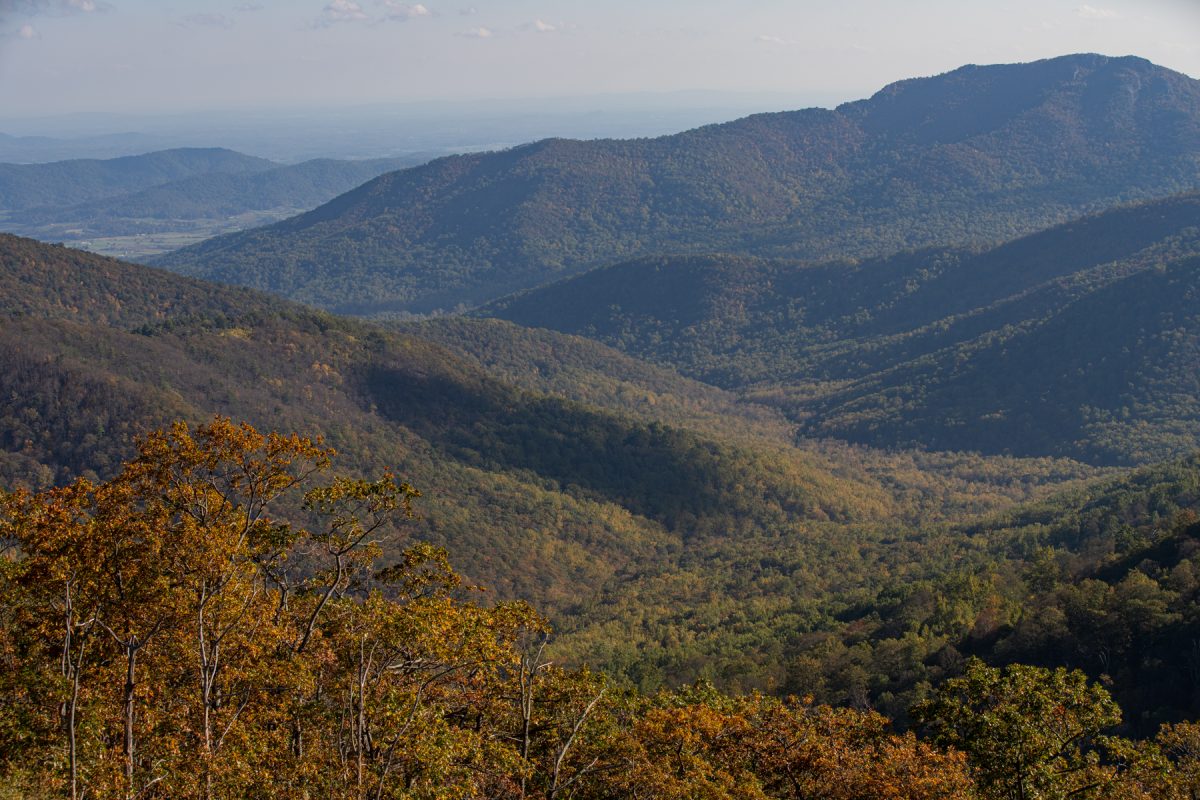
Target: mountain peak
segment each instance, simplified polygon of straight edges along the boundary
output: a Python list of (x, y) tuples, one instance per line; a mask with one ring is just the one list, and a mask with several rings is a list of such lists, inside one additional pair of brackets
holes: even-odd
[(1194, 111), (1200, 108), (1200, 83), (1135, 55), (1115, 57), (1086, 52), (1025, 63), (982, 65), (969, 64), (936, 76), (908, 79), (889, 84), (868, 99), (844, 104), (837, 110), (857, 120), (867, 131), (894, 139), (930, 144), (954, 142), (998, 130), (1024, 114), (1044, 108), (1051, 117), (1064, 109), (1090, 118), (1091, 123), (1102, 124), (1115, 105), (1129, 110), (1141, 103), (1150, 113), (1164, 96), (1181, 99)]
[(656, 139), (582, 141), (551, 139), (500, 152), (443, 159), (382, 178), (307, 214), (268, 228), (218, 238), (171, 254), (158, 262), (191, 274), (251, 285), (348, 313), (427, 312), (481, 304), (514, 291), (608, 263), (656, 253), (730, 251), (799, 258), (860, 257), (945, 244), (986, 244), (1118, 202), (1159, 197), (1196, 188), (1200, 179), (1200, 82), (1135, 58), (1082, 54), (1026, 64), (967, 66), (942, 75), (893, 83), (871, 98), (837, 108), (759, 115)]

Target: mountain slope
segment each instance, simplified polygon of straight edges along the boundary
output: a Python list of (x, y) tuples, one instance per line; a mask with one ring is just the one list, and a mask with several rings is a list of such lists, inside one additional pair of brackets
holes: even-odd
[(183, 148), (112, 159), (82, 159), (39, 164), (0, 164), (0, 211), (14, 211), (49, 206), (63, 207), (135, 192), (166, 183), (204, 174), (242, 175), (265, 171), (278, 166), (270, 161), (219, 148)]
[(360, 161), (320, 159), (285, 166), (223, 150), (204, 151), (176, 150), (105, 161), (72, 161), (39, 165), (0, 165), (0, 230), (48, 241), (57, 241), (108, 255), (142, 258), (221, 234), (273, 222), (314, 207), (381, 174), (426, 160), (420, 156)]
[[(729, 529), (733, 518), (794, 533), (815, 520), (877, 517), (891, 507), (891, 498), (865, 474), (834, 476), (826, 458), (779, 446), (761, 452), (730, 428), (694, 429), (629, 415), (498, 380), (473, 362), (421, 337), (335, 318), (278, 300), (14, 237), (0, 236), (0, 443), (0, 483), (61, 481), (80, 474), (108, 474), (118, 465), (136, 431), (180, 417), (199, 422), (217, 412), (248, 419), (258, 426), (323, 433), (348, 470), (370, 472), (392, 465), (427, 491), (420, 532), (438, 541), (451, 541), (475, 563), (471, 577), (553, 601), (597, 586), (631, 557), (658, 558), (691, 537), (707, 538)], [(702, 406), (717, 400), (698, 390), (694, 399), (674, 402)], [(626, 378), (627, 389), (644, 392), (636, 378)], [(665, 376), (656, 388), (670, 390)]]
[(261, 288), (340, 311), (367, 314), (477, 305), (509, 292), (638, 254), (721, 250), (803, 258), (862, 257), (939, 244), (996, 241), (1119, 202), (1194, 189), (1200, 181), (1200, 82), (1137, 59), (1083, 55), (1019, 65), (963, 68), (944, 75), (892, 84), (870, 99), (840, 107), (761, 115), (651, 140), (579, 142), (553, 139), (497, 153), (454, 157), (381, 177), (307, 214), (261, 229), (223, 237), (164, 256), (158, 263), (185, 273)]
[(15, 232), (55, 225), (83, 226), (82, 234), (90, 236), (120, 235), (136, 224), (144, 229), (151, 221), (163, 223), (238, 215), (250, 211), (285, 209), (307, 209), (318, 205), (381, 174), (413, 163), (405, 159), (378, 159), (363, 161), (343, 161), (320, 159), (249, 173), (209, 172), (163, 183), (126, 194), (62, 206), (41, 206), (10, 214), (4, 224)]
[[(837, 611), (855, 598), (871, 598), (885, 579), (927, 576), (959, 557), (944, 541), (930, 549), (929, 526), (1010, 506), (1098, 472), (1071, 462), (889, 453), (829, 445), (802, 449), (791, 444), (794, 429), (776, 413), (582, 339), (488, 320), (454, 319), (388, 326), (338, 318), (262, 295), (9, 236), (0, 236), (0, 486), (62, 482), (76, 475), (108, 475), (128, 455), (131, 436), (179, 417), (197, 423), (220, 412), (268, 429), (317, 433), (340, 452), (334, 466), (339, 472), (372, 476), (388, 466), (423, 490), (417, 519), (385, 533), (385, 554), (411, 536), (448, 545), (463, 573), (507, 596), (535, 600), (565, 632), (558, 651), (652, 686), (709, 676), (728, 686), (778, 688), (789, 667), (780, 652), (795, 653), (814, 632), (838, 629)], [(636, 629), (637, 635), (613, 638), (616, 627)]]
[(1200, 194), (1114, 209), (983, 251), (945, 250), (920, 251), (879, 259), (818, 265), (735, 256), (675, 257), (641, 260), (602, 269), (495, 303), (483, 311), (521, 324), (588, 336), (704, 380), (781, 404), (806, 432), (878, 445), (1075, 456), (1103, 463), (1139, 463), (1184, 453), (1200, 442), (1194, 396), (1195, 335), (1200, 334), (1200, 321), (1191, 310), (1200, 255)]

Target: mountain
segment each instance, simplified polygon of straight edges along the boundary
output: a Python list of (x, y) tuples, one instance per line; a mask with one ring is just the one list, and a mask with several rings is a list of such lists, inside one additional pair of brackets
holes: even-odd
[(475, 306), (508, 293), (630, 257), (667, 252), (731, 252), (806, 259), (861, 258), (928, 246), (997, 242), (1121, 202), (1165, 196), (1200, 186), (1200, 82), (1136, 58), (1075, 55), (1027, 64), (961, 68), (941, 76), (893, 83), (869, 99), (837, 107), (761, 115), (654, 139), (589, 141), (547, 140), (501, 152), (450, 157), (381, 177), (306, 214), (260, 229), (222, 237), (163, 256), (157, 263), (187, 274), (260, 288), (335, 310), (363, 315)]
[(1200, 284), (1200, 195), (1188, 194), (1093, 215), (991, 248), (921, 250), (876, 259), (822, 264), (726, 255), (663, 257), (618, 264), (499, 301), (481, 312), (526, 325), (588, 336), (710, 383), (741, 391), (785, 409), (807, 436), (829, 436), (879, 446), (909, 446), (1028, 455), (1064, 455), (1104, 464), (1142, 463), (1185, 454), (1200, 445), (1195, 364), (1200, 362), (1200, 317), (1194, 307)]
[(372, 476), (388, 466), (420, 488), (419, 517), (384, 535), (386, 553), (413, 536), (449, 546), (461, 571), (505, 597), (535, 600), (562, 630), (557, 652), (651, 688), (708, 676), (726, 686), (779, 688), (809, 636), (841, 630), (838, 614), (899, 578), (925, 579), (957, 562), (962, 553), (938, 532), (947, 521), (974, 519), (1104, 472), (1074, 462), (878, 451), (827, 444), (797, 447), (794, 427), (778, 413), (582, 338), (522, 328), (502, 321), (459, 318), (386, 325), (335, 317), (251, 291), (219, 286), (66, 248), (0, 235), (0, 486), (49, 485), (79, 476), (111, 476), (138, 433), (178, 418), (198, 423), (221, 413), (269, 429), (319, 434), (338, 451), (336, 470)]
[(169, 182), (206, 174), (241, 175), (268, 170), (276, 166), (273, 162), (220, 148), (183, 148), (120, 158), (72, 160), (40, 164), (0, 164), (0, 212), (9, 212), (49, 206), (64, 207), (140, 191)]
[[(164, 151), (134, 158), (35, 165), (0, 165), (0, 184), (8, 170), (8, 203), (0, 208), (0, 229), (48, 241), (60, 241), (101, 253), (144, 257), (222, 233), (272, 222), (316, 206), (383, 173), (424, 161), (423, 156), (355, 161), (317, 159), (296, 164), (283, 165), (226, 151)], [(189, 169), (163, 169), (186, 160)], [(199, 153), (209, 153), (212, 158), (198, 158)]]
[(170, 225), (176, 222), (235, 216), (250, 211), (311, 208), (378, 175), (411, 163), (408, 159), (378, 159), (362, 161), (344, 161), (319, 159), (251, 173), (208, 172), (152, 186), (135, 192), (68, 205), (31, 208), (9, 215), (4, 224), (13, 229), (45, 228), (56, 225), (82, 226), (82, 236), (109, 236), (141, 231), (154, 224)]
[[(342, 320), (258, 294), (196, 282), (167, 273), (0, 235), (1, 289), (0, 484), (63, 482), (77, 475), (111, 475), (137, 431), (178, 418), (200, 422), (218, 412), (248, 419), (258, 425), (320, 433), (340, 451), (345, 469), (370, 472), (392, 465), (427, 492), (420, 532), (436, 540), (453, 542), (476, 566), (468, 574), (506, 591), (518, 586), (543, 599), (571, 595), (608, 577), (620, 564), (725, 530), (734, 516), (788, 529), (816, 520), (878, 516), (892, 505), (888, 495), (865, 474), (835, 476), (825, 457), (780, 445), (756, 449), (755, 440), (714, 423), (702, 428), (695, 420), (739, 416), (731, 398), (647, 366), (650, 387), (626, 375), (620, 391), (679, 395), (660, 407), (711, 407), (709, 414), (692, 414), (692, 425), (670, 424), (649, 407), (636, 415), (580, 402), (498, 379), (466, 357), (411, 333)], [(752, 429), (771, 412), (750, 410), (745, 423)], [(505, 336), (495, 323), (477, 323), (493, 339)], [(618, 381), (594, 374), (596, 384)]]

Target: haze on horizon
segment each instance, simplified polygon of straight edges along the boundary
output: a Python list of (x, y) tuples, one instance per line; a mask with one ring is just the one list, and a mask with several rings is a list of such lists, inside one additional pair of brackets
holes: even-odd
[(1026, 61), (1074, 52), (1137, 55), (1192, 76), (1200, 76), (1200, 4), (1192, 0), (1017, 0), (963, 3), (959, 0), (847, 0), (838, 4), (769, 0), (738, 4), (708, 0), (611, 0), (602, 4), (583, 0), (208, 0), (0, 0), (0, 118), (8, 120), (90, 112), (130, 115), (156, 115), (222, 109), (238, 112), (447, 101), (461, 105), (507, 98), (555, 98), (701, 90), (729, 95), (758, 92), (767, 106), (814, 98), (814, 104), (866, 96), (895, 79), (943, 72), (963, 64)]

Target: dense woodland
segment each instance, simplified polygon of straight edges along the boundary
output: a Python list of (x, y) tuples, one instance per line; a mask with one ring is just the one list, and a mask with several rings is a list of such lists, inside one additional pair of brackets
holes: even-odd
[[(898, 84), (838, 109), (764, 115), (648, 141), (545, 142), (388, 173), (299, 218), (178, 252), (165, 265), (380, 319), (342, 317), (272, 296), (0, 233), (0, 797), (593, 798), (1047, 799), (1200, 797), (1200, 284), (1200, 83), (1137, 59), (1073, 56), (1025, 65), (974, 67)], [(44, 217), (224, 213), (243, 201), (307, 196), (346, 171), (322, 162), (283, 167), (223, 151), (176, 151), (133, 159), (0, 171), (0, 188), (46, 194)], [(474, 314), (407, 319), (407, 312), (479, 307)]]
[(811, 264), (726, 255), (661, 257), (614, 265), (496, 302), (480, 311), (521, 324), (586, 336), (781, 409), (808, 436), (829, 436), (876, 446), (1072, 457), (1098, 464), (1136, 464), (1185, 455), (1200, 445), (1197, 371), (1200, 318), (1196, 315), (1200, 254), (1200, 196), (1189, 194), (1092, 215), (990, 249), (918, 251), (858, 262)]
[[(481, 605), (453, 571), (444, 550), (413, 541), (384, 560), (376, 535), (390, 515), (409, 516), (419, 492), (387, 474), (374, 481), (327, 475), (332, 452), (310, 439), (257, 431), (219, 418), (193, 432), (183, 422), (140, 439), (134, 456), (110, 482), (79, 481), (37, 494), (20, 491), (3, 496), (0, 532), (11, 548), (0, 566), (0, 698), (0, 784), (10, 796), (122, 797), (537, 798), (950, 798), (1187, 797), (1198, 789), (1200, 729), (1191, 724), (1164, 726), (1153, 739), (1139, 742), (1106, 735), (1122, 715), (1106, 690), (1078, 671), (1018, 666), (995, 670), (976, 660), (912, 710), (929, 739), (894, 732), (879, 713), (754, 694), (730, 698), (705, 683), (648, 696), (626, 691), (588, 670), (564, 669), (546, 656), (550, 627), (524, 602)], [(294, 521), (275, 515), (276, 503), (290, 493), (303, 497)]]
[[(1106, 471), (1068, 460), (877, 452), (834, 444), (795, 446), (795, 430), (780, 414), (586, 340), (487, 320), (450, 319), (392, 328), (331, 317), (272, 300), (72, 251), (9, 238), (4, 428), (6, 481), (35, 487), (113, 476), (139, 433), (179, 417), (197, 422), (230, 407), (261, 425), (275, 419), (321, 434), (339, 451), (338, 466), (364, 477), (390, 466), (420, 482), (426, 496), (410, 535), (453, 548), (469, 578), (508, 598), (533, 600), (556, 621), (555, 657), (604, 669), (618, 684), (652, 693), (703, 678), (727, 690), (809, 695), (819, 702), (882, 709), (902, 726), (910, 724), (908, 709), (977, 654), (995, 663), (1021, 661), (1109, 676), (1113, 693), (1136, 712), (1125, 728), (1144, 736), (1161, 723), (1200, 715), (1195, 699), (1172, 680), (1152, 682), (1164, 692), (1146, 694), (1142, 642), (1182, 642), (1195, 633), (1186, 586), (1164, 577), (1188, 570), (1186, 511), (1194, 506), (1194, 461), (1094, 484)], [(1096, 640), (1081, 618), (1028, 613), (1071, 602), (1081, 586), (1092, 592), (1094, 622), (1123, 630), (1102, 655), (1078, 643)], [(1144, 578), (1160, 586), (1163, 615), (1125, 619), (1126, 606), (1112, 598)], [(1168, 643), (1148, 664), (1166, 676), (1189, 670), (1186, 652)], [(1135, 510), (1095, 519), (1110, 493)], [(1152, 481), (1153, 501), (1136, 499), (1143, 481)], [(1004, 509), (1039, 501), (1024, 517)], [(379, 535), (385, 546), (401, 533), (388, 526)], [(1030, 618), (1047, 627), (1033, 635)]]

